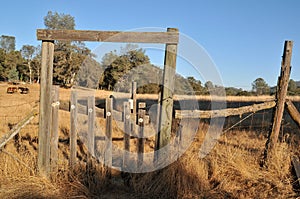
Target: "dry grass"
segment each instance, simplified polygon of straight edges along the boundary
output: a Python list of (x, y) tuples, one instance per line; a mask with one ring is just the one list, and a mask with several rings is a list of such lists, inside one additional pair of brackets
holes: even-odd
[[(127, 198), (251, 198), (292, 198), (297, 196), (293, 189), (294, 180), (291, 171), (291, 165), (292, 147), (286, 142), (279, 143), (275, 154), (269, 163), (268, 169), (261, 168), (259, 164), (261, 160), (266, 139), (264, 135), (255, 132), (237, 131), (229, 132), (221, 137), (219, 141), (209, 155), (201, 160), (198, 155), (201, 144), (209, 126), (201, 125), (193, 143), (185, 154), (176, 162), (164, 169), (152, 173), (132, 175), (129, 188), (123, 184), (122, 179), (117, 175), (110, 179), (106, 178), (107, 169), (100, 164), (91, 167), (87, 165), (85, 151), (79, 148), (80, 164), (70, 172), (68, 166), (69, 149), (68, 145), (69, 121), (69, 112), (59, 111), (60, 122), (59, 165), (59, 172), (52, 175), (52, 181), (40, 177), (36, 174), (37, 140), (37, 118), (21, 131), (19, 136), (9, 142), (0, 154), (0, 198)], [(14, 120), (13, 115), (22, 117), (31, 110), (34, 104), (32, 102), (38, 99), (38, 85), (32, 85), (31, 91), (29, 95), (12, 94), (14, 95), (1, 94), (5, 91), (6, 86), (0, 84), (0, 113), (10, 119), (2, 122), (0, 128), (1, 135), (9, 130), (8, 123), (18, 123), (18, 118)], [(70, 92), (61, 88), (61, 99), (68, 99)], [(104, 120), (99, 118), (97, 127), (103, 132)], [(114, 129), (116, 138), (122, 134), (115, 122)], [(105, 97), (111, 93), (97, 91), (100, 97)], [(114, 142), (118, 146), (122, 147), (122, 142)], [(82, 117), (80, 122), (85, 123), (86, 118)], [(149, 142), (146, 151), (151, 150)], [(17, 107), (11, 105), (19, 104), (25, 104)]]

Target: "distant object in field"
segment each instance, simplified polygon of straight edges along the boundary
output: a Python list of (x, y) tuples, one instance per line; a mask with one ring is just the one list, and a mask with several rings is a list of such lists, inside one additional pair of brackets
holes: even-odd
[(24, 87), (18, 86), (20, 87), (13, 86), (11, 86), (7, 88), (7, 93), (10, 94), (16, 93), (19, 92), (21, 94), (27, 94), (29, 93), (29, 89), (28, 87)]

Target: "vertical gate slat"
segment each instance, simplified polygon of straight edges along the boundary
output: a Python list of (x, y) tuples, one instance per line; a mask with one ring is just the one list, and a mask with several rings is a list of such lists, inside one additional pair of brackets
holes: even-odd
[(106, 122), (105, 141), (105, 151), (104, 158), (105, 166), (107, 167), (108, 171), (108, 176), (112, 175), (111, 174), (110, 168), (112, 167), (112, 117), (113, 103), (113, 99), (111, 98), (107, 98), (106, 101)]
[(59, 119), (59, 86), (53, 86), (52, 93), (53, 97), (52, 104), (52, 124), (51, 143), (50, 153), (51, 159), (51, 173), (53, 173), (57, 172), (58, 168), (57, 169), (58, 157), (58, 142), (59, 134), (58, 136), (59, 127), (58, 123)]
[(123, 162), (123, 168), (127, 168), (128, 166), (129, 157), (128, 154), (130, 151), (130, 144), (131, 128), (130, 111), (130, 107), (129, 102), (124, 102), (124, 136), (124, 145)]
[(88, 108), (87, 106), (88, 114), (88, 146), (89, 154), (92, 156), (96, 155), (95, 154), (95, 134), (94, 130), (95, 118), (95, 96), (88, 96)]
[(70, 166), (74, 166), (76, 164), (77, 146), (77, 115), (78, 109), (77, 94), (75, 90), (71, 90), (71, 94), (70, 113), (70, 120), (71, 118), (70, 125), (70, 155), (69, 164)]
[(144, 134), (144, 130), (145, 114), (145, 110), (141, 108), (145, 106), (145, 103), (139, 103), (138, 118), (138, 148), (138, 153), (137, 168), (140, 169), (142, 168), (144, 159), (144, 147), (145, 143)]

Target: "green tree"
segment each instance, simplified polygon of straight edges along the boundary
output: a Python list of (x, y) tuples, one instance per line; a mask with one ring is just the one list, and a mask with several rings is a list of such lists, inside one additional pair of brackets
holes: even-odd
[(0, 38), (0, 48), (4, 49), (7, 53), (14, 51), (15, 51), (15, 37), (13, 36), (2, 35)]
[(48, 11), (47, 15), (44, 18), (44, 24), (47, 28), (48, 29), (53, 29), (51, 30), (60, 29), (66, 29), (71, 30), (75, 29), (75, 21), (74, 17), (68, 14), (60, 13), (56, 12)]
[(8, 80), (11, 81), (15, 81), (19, 80), (19, 73), (17, 69), (15, 68), (11, 68), (8, 72)]
[(292, 79), (290, 79), (288, 86), (288, 94), (291, 95), (296, 95), (297, 91), (297, 86), (296, 82)]
[[(84, 43), (80, 42), (66, 42), (56, 41), (55, 45), (54, 60), (54, 69), (53, 74), (54, 82), (58, 84), (72, 86), (75, 82), (79, 70), (82, 64), (87, 57), (92, 57), (91, 51), (86, 47)], [(71, 29), (71, 30), (75, 29), (75, 21), (74, 17), (68, 14), (53, 12), (49, 11), (44, 18), (44, 23), (47, 29)]]
[(128, 81), (125, 81), (129, 78), (126, 74), (130, 71), (133, 73), (138, 73), (131, 70), (137, 68), (138, 66), (150, 64), (150, 60), (143, 49), (136, 49), (134, 50), (130, 50), (125, 53), (121, 55), (118, 55), (113, 52), (111, 52), (107, 54), (103, 57), (102, 64), (105, 69), (103, 76), (100, 81), (100, 87), (109, 90), (113, 90), (116, 83), (118, 83), (119, 88), (124, 88), (128, 86)]
[(252, 89), (254, 93), (255, 92), (258, 95), (266, 95), (270, 94), (270, 88), (269, 86), (263, 78), (257, 78), (257, 79), (253, 81), (252, 85)]
[(200, 80), (196, 80), (195, 78), (190, 76), (191, 77), (187, 77), (187, 80), (194, 92), (194, 93), (198, 94), (202, 94), (203, 90), (203, 88), (201, 84), (202, 84)]
[(31, 45), (23, 45), (21, 49), (21, 53), (23, 57), (26, 61), (26, 65), (28, 66), (29, 74), (29, 81), (31, 85), (32, 82), (32, 72), (33, 74), (32, 66), (32, 62), (36, 52), (36, 47)]

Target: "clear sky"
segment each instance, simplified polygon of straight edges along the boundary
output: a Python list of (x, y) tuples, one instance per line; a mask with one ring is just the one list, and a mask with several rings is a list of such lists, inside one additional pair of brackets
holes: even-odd
[[(25, 44), (37, 45), (41, 42), (36, 40), (36, 29), (44, 27), (43, 18), (50, 10), (75, 16), (76, 29), (99, 30), (118, 30), (125, 31), (138, 28), (149, 27), (157, 27), (161, 28), (176, 27), (183, 33), (193, 39), (207, 51), (217, 66), (225, 86), (231, 86), (246, 89), (250, 89), (253, 81), (258, 77), (263, 77), (271, 87), (276, 84), (279, 73), (284, 40), (294, 40), (294, 45), (292, 63), (292, 73), (291, 77), (295, 80), (300, 80), (300, 1), (296, 0), (195, 0), (188, 1), (164, 0), (151, 0), (146, 1), (140, 0), (62, 0), (10, 0), (1, 2), (0, 23), (0, 35), (11, 35), (16, 37), (18, 50)], [(184, 70), (182, 75), (193, 75), (193, 70)], [(97, 44), (87, 44), (93, 49)]]

